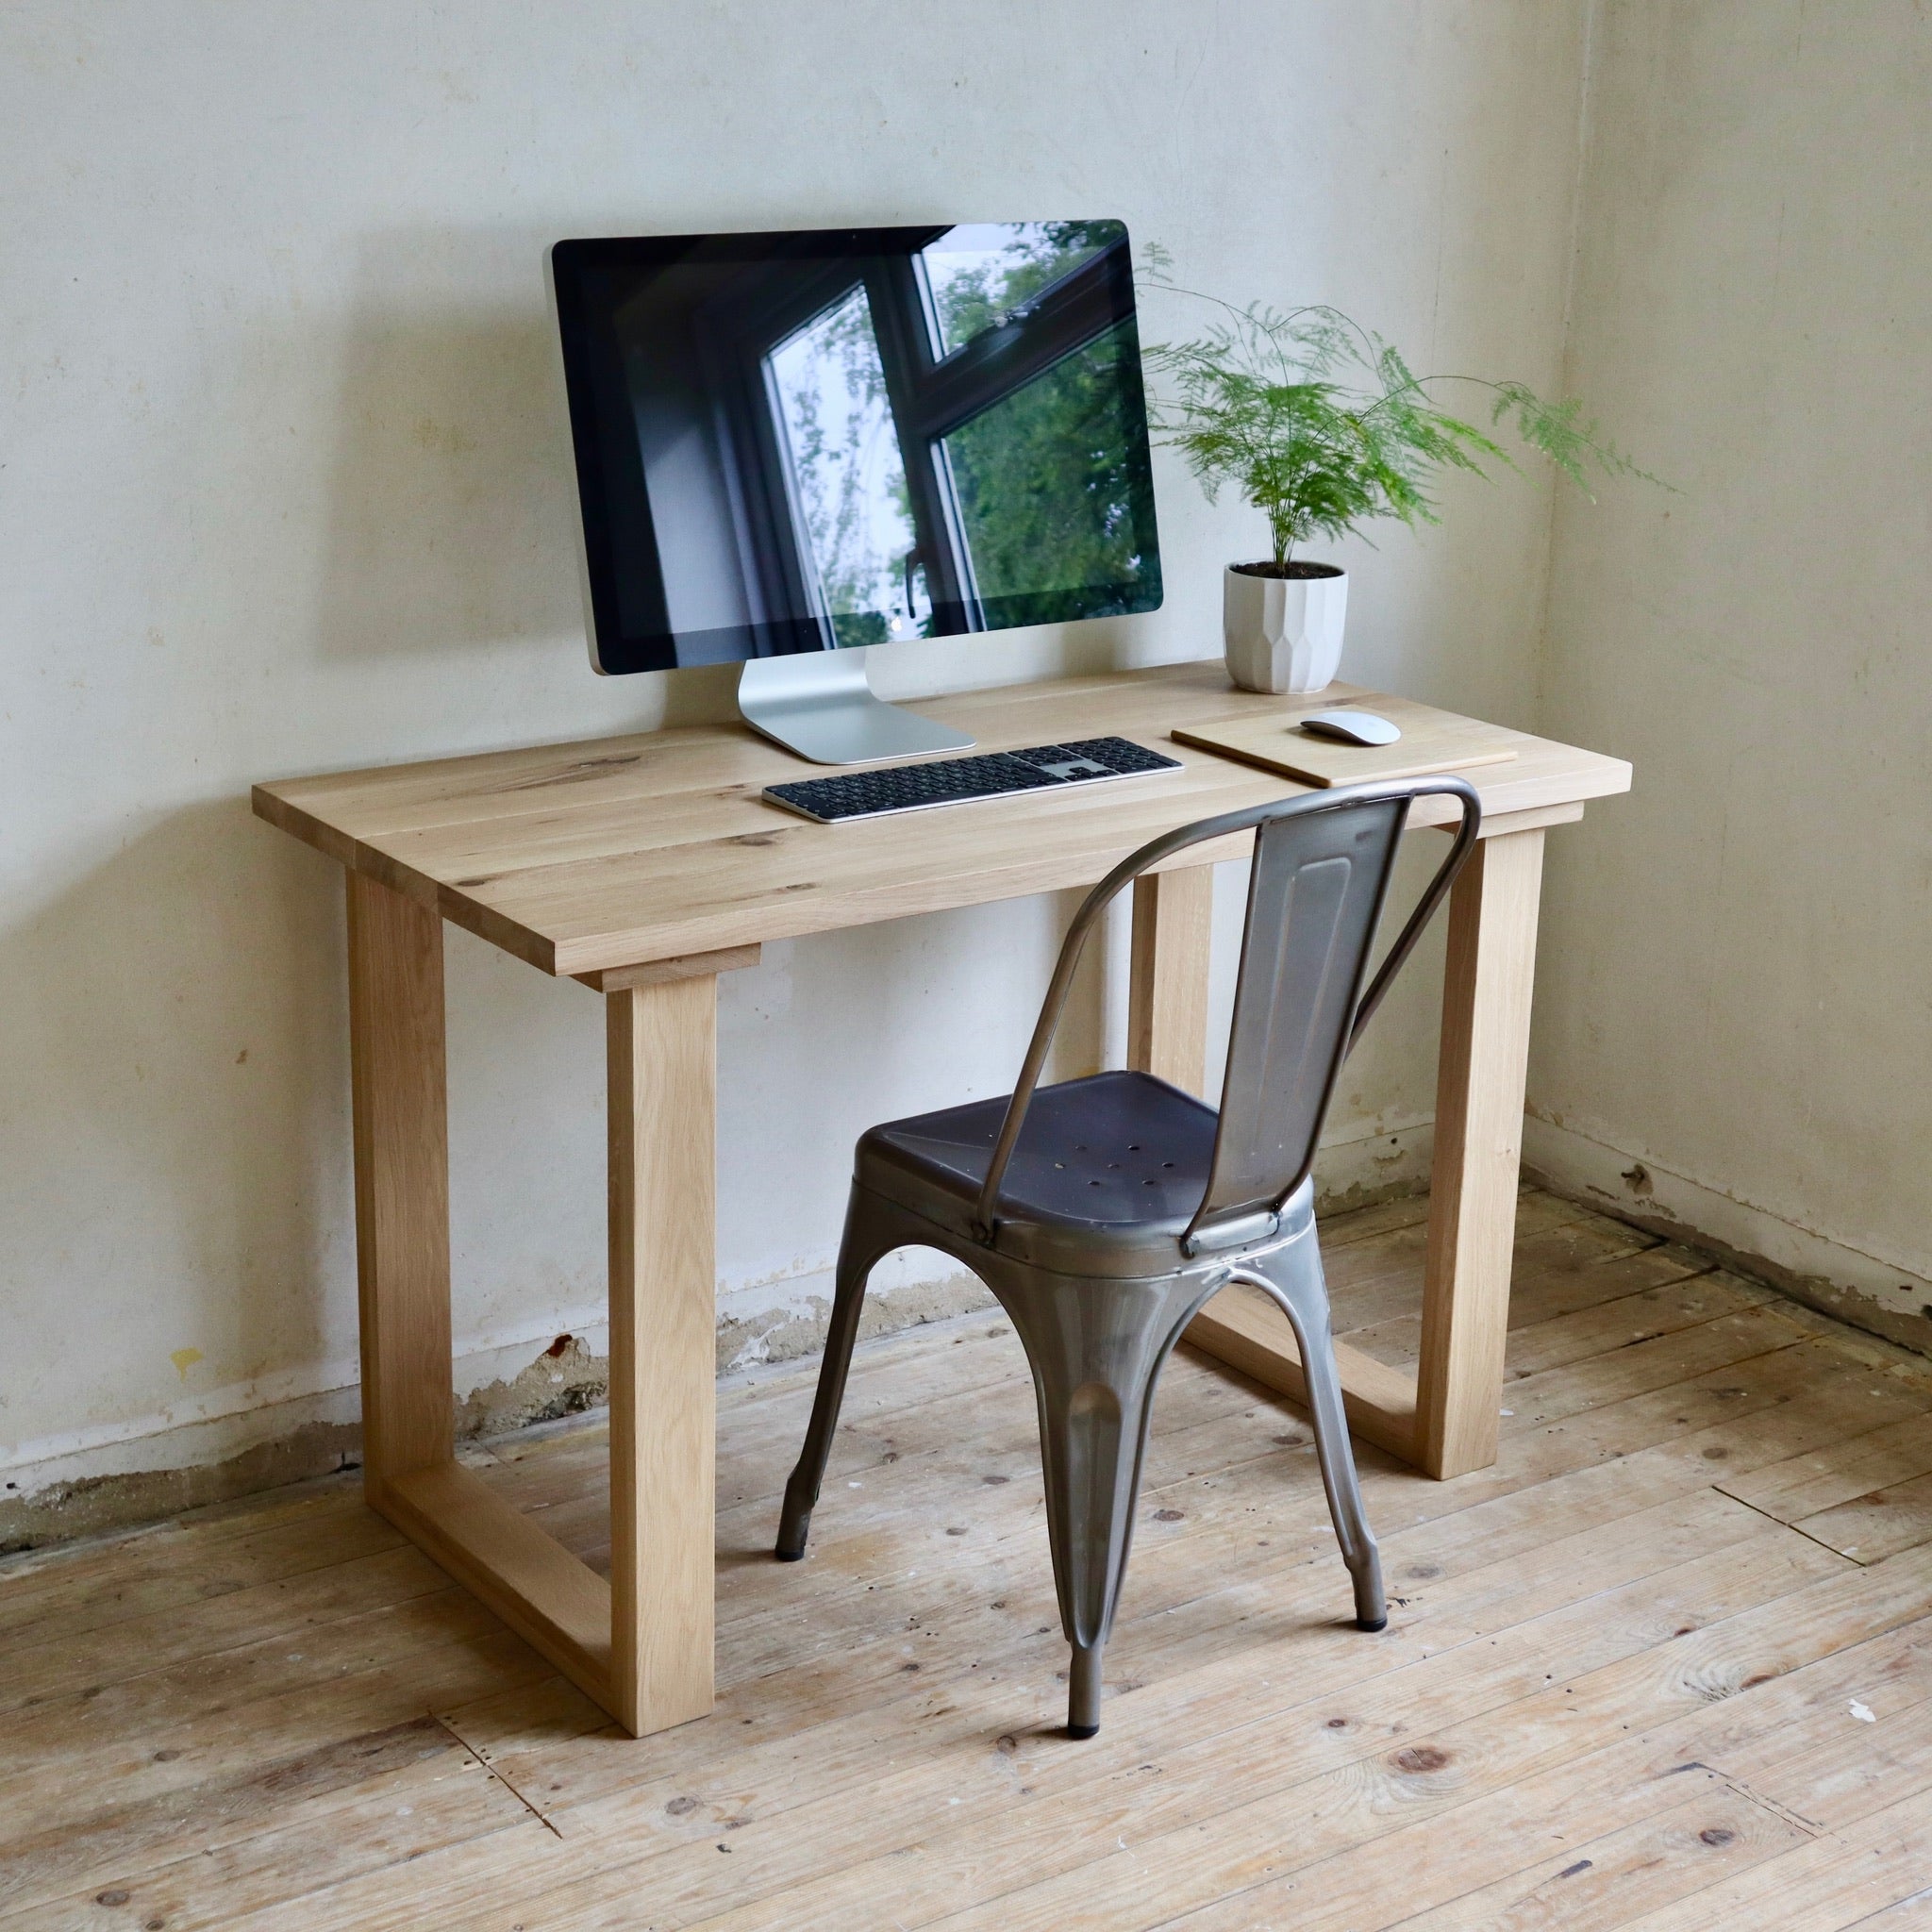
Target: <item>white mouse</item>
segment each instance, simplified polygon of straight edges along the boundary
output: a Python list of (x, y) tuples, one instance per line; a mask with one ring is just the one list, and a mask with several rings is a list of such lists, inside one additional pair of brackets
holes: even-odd
[(1341, 708), (1312, 714), (1299, 721), (1302, 731), (1320, 737), (1359, 746), (1380, 746), (1396, 742), (1403, 736), (1398, 726), (1377, 714), (1357, 709)]

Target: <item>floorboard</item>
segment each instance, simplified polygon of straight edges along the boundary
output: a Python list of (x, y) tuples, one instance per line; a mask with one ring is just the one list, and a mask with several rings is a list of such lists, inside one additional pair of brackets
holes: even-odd
[[(1530, 1190), (1523, 1195), (1500, 1456), (1493, 1468), (1435, 1485), (1372, 1449), (1358, 1455), (1394, 1603), (1386, 1633), (1354, 1631), (1306, 1419), (1282, 1400), (1184, 1349), (1164, 1379), (1099, 1739), (1062, 1737), (1065, 1660), (1047, 1557), (1031, 1384), (1008, 1324), (984, 1313), (863, 1346), (805, 1564), (769, 1560), (777, 1497), (805, 1426), (815, 1364), (730, 1377), (719, 1390), (719, 1709), (706, 1721), (634, 1741), (333, 1479), (117, 1539), (0, 1564), (0, 1928), (244, 1927), (275, 1932), (847, 1926), (1458, 1932), (1558, 1927), (1914, 1932), (1932, 1908), (1932, 1367), (1623, 1224)], [(1413, 1361), (1425, 1204), (1401, 1201), (1324, 1223), (1338, 1330), (1385, 1361)], [(592, 1415), (467, 1450), (469, 1467), (591, 1562), (608, 1561), (607, 1432)]]

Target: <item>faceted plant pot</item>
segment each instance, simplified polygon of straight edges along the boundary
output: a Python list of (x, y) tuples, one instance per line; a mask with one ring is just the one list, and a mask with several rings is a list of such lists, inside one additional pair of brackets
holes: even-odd
[(1333, 565), (1297, 562), (1281, 567), (1266, 562), (1229, 566), (1224, 574), (1224, 624), (1226, 666), (1235, 684), (1244, 690), (1274, 694), (1320, 691), (1336, 679), (1342, 648), (1348, 585), (1347, 573)]

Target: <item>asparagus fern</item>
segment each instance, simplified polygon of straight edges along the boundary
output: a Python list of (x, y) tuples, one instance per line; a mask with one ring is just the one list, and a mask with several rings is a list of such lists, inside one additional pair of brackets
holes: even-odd
[[(1439, 472), (1457, 469), (1488, 478), (1491, 465), (1519, 467), (1491, 431), (1507, 428), (1588, 493), (1591, 471), (1657, 482), (1611, 442), (1574, 399), (1547, 403), (1522, 383), (1453, 375), (1418, 376), (1392, 344), (1325, 304), (1280, 312), (1258, 303), (1239, 308), (1206, 296), (1222, 311), (1222, 317), (1191, 340), (1149, 345), (1143, 358), (1154, 378), (1150, 415), (1157, 439), (1181, 452), (1211, 502), (1229, 485), (1269, 519), (1275, 571), (1286, 571), (1297, 548), (1318, 534), (1335, 539), (1369, 521), (1392, 517), (1409, 526), (1440, 521), (1431, 487)], [(1432, 392), (1455, 383), (1487, 391), (1488, 429), (1447, 411)], [(1154, 289), (1187, 295), (1167, 277), (1165, 256), (1151, 250), (1145, 280)]]

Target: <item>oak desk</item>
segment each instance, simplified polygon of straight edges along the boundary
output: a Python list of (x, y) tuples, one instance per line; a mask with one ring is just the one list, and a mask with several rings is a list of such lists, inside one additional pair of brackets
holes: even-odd
[[(1182, 773), (827, 828), (777, 812), (757, 797), (763, 784), (800, 774), (797, 761), (741, 725), (709, 725), (262, 785), (255, 811), (345, 866), (366, 1495), (367, 1499), (638, 1736), (705, 1714), (713, 1703), (714, 1228), (716, 974), (756, 962), (762, 941), (1093, 883), (1134, 847), (1182, 824), (1300, 791), (1292, 781), (1167, 741), (1168, 730), (1280, 704), (1232, 691), (1219, 664), (1190, 664), (956, 695), (921, 705), (993, 749), (1120, 733), (1176, 755)], [(454, 1460), (441, 921), (466, 927), (550, 974), (575, 976), (606, 999), (608, 1077), (611, 1575), (608, 1584)], [(1440, 1477), (1488, 1465), (1495, 1457), (1543, 830), (1630, 784), (1624, 762), (1524, 736), (1513, 761), (1471, 772), (1485, 805), (1484, 837), (1452, 897), (1419, 1376), (1340, 1350), (1356, 1430)], [(1242, 856), (1247, 839), (1192, 848), (1134, 890), (1130, 1060), (1196, 1091), (1203, 1084), (1212, 860)], [(1291, 1334), (1274, 1309), (1226, 1291), (1198, 1318), (1189, 1339), (1290, 1395), (1302, 1392)], [(1451, 802), (1427, 799), (1411, 823), (1445, 823)]]

